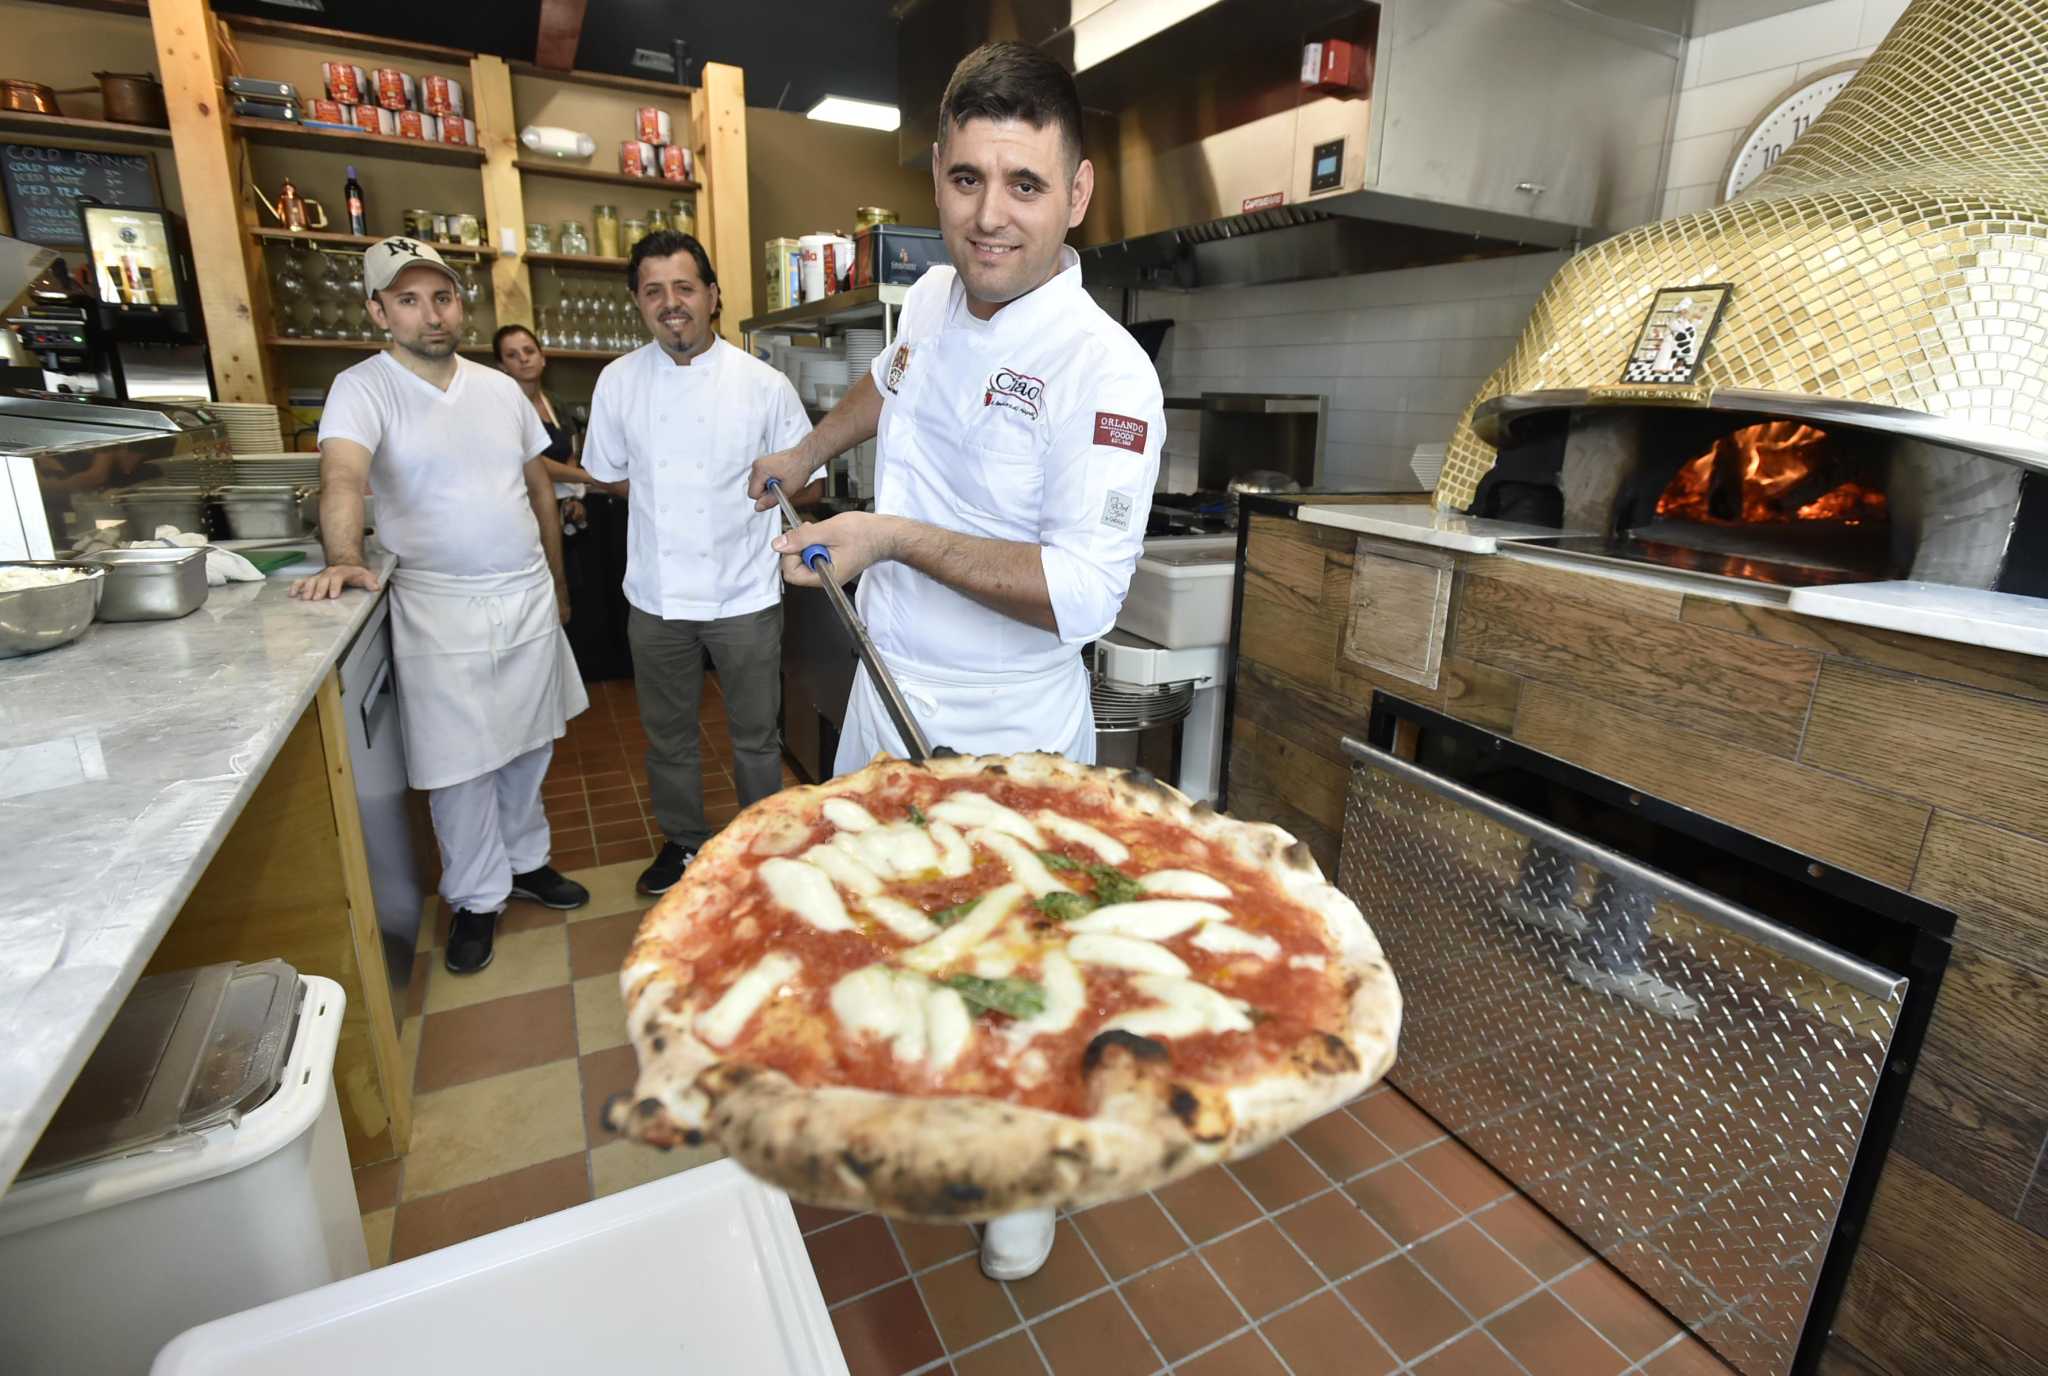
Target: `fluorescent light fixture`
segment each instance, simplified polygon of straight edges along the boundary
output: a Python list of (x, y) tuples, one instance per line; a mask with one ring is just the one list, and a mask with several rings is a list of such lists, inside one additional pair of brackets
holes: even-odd
[(884, 131), (895, 131), (900, 125), (900, 112), (896, 106), (827, 94), (808, 111), (808, 118)]

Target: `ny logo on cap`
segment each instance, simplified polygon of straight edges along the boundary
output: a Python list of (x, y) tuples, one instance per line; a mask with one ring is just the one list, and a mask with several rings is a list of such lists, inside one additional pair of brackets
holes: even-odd
[(408, 239), (402, 238), (394, 238), (386, 242), (387, 252), (392, 256), (398, 256), (419, 255), (421, 251), (419, 245)]

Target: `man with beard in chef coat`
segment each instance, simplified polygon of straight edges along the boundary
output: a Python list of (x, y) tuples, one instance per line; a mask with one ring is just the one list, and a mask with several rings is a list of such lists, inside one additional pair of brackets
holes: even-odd
[[(805, 442), (756, 462), (749, 489), (765, 508), (767, 478), (793, 488), (828, 458), (878, 434), (875, 511), (839, 515), (777, 538), (787, 582), (817, 584), (795, 553), (811, 543), (827, 545), (838, 578), (860, 577), (857, 607), (928, 740), (968, 754), (1049, 751), (1092, 763), (1095, 743), (1088, 679), (1079, 649), (1112, 628), (1140, 553), (1165, 430), (1160, 383), (1143, 349), (1084, 292), (1078, 259), (1063, 238), (1086, 214), (1095, 175), (1081, 148), (1081, 106), (1072, 78), (1054, 60), (1022, 44), (991, 43), (960, 62), (943, 97), (933, 168), (938, 215), (952, 266), (931, 269), (910, 291), (894, 343)], [(995, 1220), (984, 1233), (982, 1269), (999, 1280), (1037, 1271), (1053, 1244), (1051, 1209)], [(904, 748), (864, 670), (853, 685), (836, 763), (841, 773)]]
[(390, 620), (401, 726), (410, 784), (427, 792), (443, 865), (440, 893), (453, 912), (444, 958), (450, 973), (473, 973), (491, 962), (497, 917), (514, 894), (560, 910), (581, 907), (589, 893), (549, 866), (550, 833), (539, 795), (555, 741), (587, 702), (562, 625), (569, 612), (553, 486), (539, 458), (550, 442), (535, 410), (508, 375), (457, 356), (464, 315), (459, 280), (433, 247), (396, 235), (365, 250), (369, 315), (392, 336), (392, 347), (340, 373), (328, 393), (321, 420), (321, 532), (328, 567), (290, 588), (295, 598), (330, 599), (350, 587), (377, 589), (362, 551), (363, 491), (376, 492), (378, 540), (401, 560), (392, 577)]

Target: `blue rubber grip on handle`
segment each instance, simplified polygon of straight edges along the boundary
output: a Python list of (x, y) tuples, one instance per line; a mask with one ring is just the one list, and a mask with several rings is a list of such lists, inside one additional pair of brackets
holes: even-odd
[(830, 563), (830, 554), (828, 548), (822, 544), (813, 544), (805, 548), (800, 556), (803, 563), (809, 568), (815, 571), (821, 563)]

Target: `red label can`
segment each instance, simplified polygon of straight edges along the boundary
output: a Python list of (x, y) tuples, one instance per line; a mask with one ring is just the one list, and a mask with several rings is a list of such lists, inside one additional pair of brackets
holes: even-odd
[(692, 180), (693, 158), (690, 150), (679, 145), (667, 144), (660, 149), (660, 175), (668, 181), (685, 182)]
[(466, 117), (458, 115), (438, 116), (441, 128), (441, 141), (452, 144), (474, 145), (477, 141), (474, 122)]
[(457, 81), (444, 76), (428, 75), (421, 78), (421, 99), (423, 107), (427, 112), (440, 116), (460, 116), (465, 113), (463, 89)]
[(379, 68), (374, 71), (373, 78), (377, 95), (377, 103), (385, 108), (397, 111), (417, 109), (417, 86), (414, 76), (394, 68)]
[(427, 141), (441, 141), (441, 123), (435, 116), (414, 110), (394, 111), (398, 134), (402, 137)]
[(305, 117), (315, 121), (340, 124), (351, 121), (342, 103), (331, 100), (313, 100), (306, 105)]
[(622, 142), (620, 152), (620, 171), (627, 176), (640, 177), (650, 177), (656, 175), (657, 163), (653, 146), (646, 141), (629, 140)]
[(672, 122), (670, 112), (656, 107), (642, 107), (636, 111), (636, 128), (639, 141), (656, 145), (664, 145), (672, 142)]
[(362, 102), (369, 87), (367, 73), (358, 64), (339, 62), (324, 62), (322, 66), (328, 97), (338, 103), (357, 104)]
[(393, 112), (374, 104), (359, 104), (353, 107), (353, 123), (368, 133), (388, 136), (396, 133), (396, 119)]

